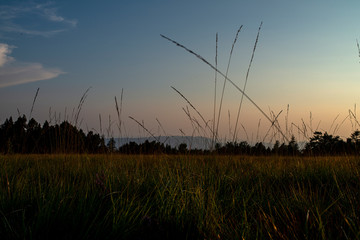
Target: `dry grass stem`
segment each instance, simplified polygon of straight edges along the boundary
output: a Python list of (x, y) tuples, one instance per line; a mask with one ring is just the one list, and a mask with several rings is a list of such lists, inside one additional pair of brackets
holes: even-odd
[(288, 119), (289, 115), (289, 103), (287, 106), (287, 111), (285, 119), (286, 131), (286, 136), (289, 136), (288, 123), (288, 121), (289, 117)]
[(195, 110), (195, 111), (199, 116), (201, 118), (205, 125), (205, 128), (208, 128), (211, 132), (212, 133), (213, 133), (212, 129), (209, 127), (208, 123), (204, 118), (202, 115), (193, 105), (182, 93), (175, 88), (176, 87), (171, 86), (171, 88), (175, 91), (189, 104), (191, 108)]
[[(254, 57), (257, 46), (258, 41), (261, 29), (263, 23), (261, 22), (260, 26), (259, 27), (256, 39), (252, 53), (252, 54), (247, 71), (247, 72), (243, 89), (243, 92), (245, 92), (247, 84), (249, 74)], [(237, 137), (237, 127), (241, 110), (243, 101), (244, 94), (242, 94), (239, 106), (236, 120), (235, 125), (233, 140), (234, 143)]]
[(249, 142), (249, 137), (247, 132), (246, 129), (242, 123), (241, 125), (245, 133), (246, 137), (246, 141)]
[[(307, 132), (308, 130), (306, 125), (303, 119), (301, 119), (302, 121), (304, 132), (306, 134), (307, 134)], [(311, 132), (311, 134), (312, 134), (312, 133)], [(306, 136), (307, 136), (308, 135), (306, 135)]]
[(332, 122), (331, 126), (330, 127), (329, 132), (331, 132), (331, 130), (335, 122), (338, 118), (340, 115), (339, 113), (334, 119)]
[(120, 102), (120, 110), (119, 108), (116, 96), (115, 97), (115, 102), (117, 114), (118, 120), (118, 128), (120, 139), (122, 136), (122, 132), (121, 128), (122, 124), (121, 117), (122, 110), (123, 96), (123, 89), (122, 87)]
[(292, 123), (292, 126), (295, 126), (298, 130), (303, 136), (305, 139), (309, 140), (309, 137), (307, 136), (305, 131), (303, 130), (298, 126), (294, 123)]
[[(217, 71), (215, 71), (215, 78), (214, 95), (214, 103), (213, 120), (213, 134), (212, 138), (211, 149), (215, 148), (214, 147), (215, 139), (216, 136), (215, 135), (216, 114), (216, 109), (217, 91)], [(218, 33), (216, 33), (216, 46), (215, 63), (215, 67), (218, 68)]]
[(257, 127), (257, 131), (256, 140), (258, 143), (259, 137), (259, 133), (260, 129), (261, 119), (259, 119), (258, 126)]
[(321, 120), (320, 120), (315, 130), (316, 131), (318, 131), (319, 128), (321, 123)]
[[(187, 105), (185, 110), (185, 108), (182, 108), (185, 113), (188, 117), (191, 123), (193, 129), (193, 133), (192, 135), (193, 137), (196, 131), (199, 135), (204, 134), (205, 137), (208, 138), (208, 135), (206, 131), (201, 125), (195, 117), (192, 117), (188, 107)], [(200, 130), (201, 128), (202, 132), (201, 134)]]
[[(219, 70), (211, 64), (205, 59), (200, 55), (194, 52), (183, 45), (163, 35), (160, 36), (167, 40), (184, 49), (188, 52), (196, 57), (202, 61), (210, 67), (216, 71), (230, 83), (241, 93), (261, 112), (270, 123), (273, 121), (271, 119), (249, 96), (238, 87), (235, 83)], [(284, 136), (285, 139), (289, 142), (288, 138), (287, 138), (281, 130), (282, 129), (278, 129), (280, 133)]]
[(102, 123), (101, 114), (99, 114), (99, 118), (100, 130), (100, 134), (103, 135), (102, 127)]
[(227, 80), (228, 72), (230, 66), (233, 50), (238, 38), (238, 36), (243, 26), (242, 24), (239, 29), (237, 31), (231, 48), (229, 57), (226, 72), (224, 78), (224, 80), (221, 97), (220, 99), (218, 116), (216, 125), (215, 138), (217, 138), (218, 134), (218, 132), (220, 120), (221, 113), (223, 100), (226, 84)]
[(80, 113), (83, 105), (86, 99), (88, 93), (91, 88), (90, 86), (84, 93), (81, 98), (79, 102), (75, 116), (75, 127), (77, 127), (77, 125)]
[(229, 139), (231, 136), (231, 121), (230, 110), (228, 110), (228, 119), (229, 123), (228, 121), (229, 129)]
[(107, 136), (108, 138), (113, 137), (112, 128), (113, 121), (112, 123), (111, 119), (111, 115), (109, 113), (108, 121)]
[[(350, 110), (349, 111), (349, 112), (352, 116), (354, 118), (355, 122), (357, 125), (358, 126), (360, 126), (360, 124), (357, 119), (354, 113)], [(355, 128), (358, 128), (356, 126), (355, 124)]]
[(335, 135), (340, 128), (343, 124), (350, 116), (351, 115), (347, 115), (340, 124), (337, 125), (337, 127), (335, 127), (333, 134)]
[[(166, 138), (163, 142), (164, 145), (170, 137), (166, 132), (163, 127), (161, 123), (158, 119), (157, 117), (156, 120), (158, 124), (164, 135), (165, 137), (166, 135)], [(161, 135), (160, 133), (159, 140)]]
[(282, 109), (275, 117), (275, 115), (272, 111), (273, 119), (275, 120), (273, 120), (271, 125), (268, 129), (264, 137), (262, 142), (265, 142), (265, 140), (271, 130), (273, 126), (277, 126), (276, 122), (277, 123), (278, 123), (277, 120), (281, 113), (282, 113)]
[(130, 119), (134, 121), (148, 133), (156, 140), (154, 141), (158, 141), (158, 139), (145, 127), (143, 123), (141, 123), (134, 118), (130, 116), (129, 117)]
[(49, 108), (48, 116), (49, 120), (49, 124), (51, 124), (52, 120), (52, 111), (50, 106)]
[(354, 104), (354, 113), (356, 119), (356, 104)]
[(32, 104), (31, 110), (29, 115), (29, 119), (31, 119), (32, 114), (34, 107), (35, 102), (37, 98), (39, 92), (39, 88), (38, 87), (34, 98)]
[(186, 105), (186, 110), (184, 107), (182, 108), (185, 113), (190, 121), (193, 131), (196, 127), (193, 119), (193, 117), (192, 119), (191, 114), (187, 106)]

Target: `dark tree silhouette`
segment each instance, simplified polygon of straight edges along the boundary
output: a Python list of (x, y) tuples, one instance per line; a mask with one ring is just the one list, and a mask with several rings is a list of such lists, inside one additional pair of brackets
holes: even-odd
[(314, 132), (314, 135), (306, 145), (304, 151), (305, 154), (316, 155), (341, 155), (345, 153), (347, 148), (345, 143), (339, 136), (335, 136), (331, 135), (326, 132), (323, 134), (322, 132), (316, 131), (318, 132)]
[(306, 155), (340, 155), (347, 154), (360, 155), (360, 131), (356, 130), (344, 141), (338, 136), (334, 136), (330, 134), (316, 131), (306, 144), (304, 149), (300, 150), (298, 144), (293, 136), (288, 144), (276, 141), (272, 148), (266, 146), (261, 142), (256, 143), (254, 146), (250, 146), (246, 141), (240, 142), (228, 142), (222, 146), (219, 142), (215, 144), (215, 150), (188, 149), (187, 144), (182, 143), (176, 148), (157, 141), (146, 141), (140, 144), (132, 142), (123, 145), (117, 148), (115, 139), (111, 138), (106, 145), (104, 137), (91, 131), (86, 134), (66, 120), (59, 124), (51, 125), (46, 120), (42, 126), (33, 118), (28, 121), (25, 115), (19, 117), (15, 122), (11, 117), (5, 120), (0, 127), (0, 153), (4, 154), (19, 153), (38, 153), (42, 154), (63, 153), (112, 153), (135, 154), (212, 154), (214, 153), (224, 155), (276, 155), (283, 156)]
[(79, 130), (68, 122), (64, 121), (59, 125), (50, 126), (46, 120), (42, 126), (32, 118), (28, 123), (24, 114), (18, 118), (14, 123), (12, 118), (6, 119), (4, 123), (0, 126), (0, 152), (4, 154), (11, 153), (103, 153), (105, 149), (104, 138), (90, 132), (86, 135), (81, 129)]

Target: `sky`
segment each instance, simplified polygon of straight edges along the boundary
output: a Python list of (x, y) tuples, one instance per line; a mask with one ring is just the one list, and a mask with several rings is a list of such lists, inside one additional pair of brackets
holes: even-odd
[[(105, 136), (124, 137), (141, 137), (163, 135), (212, 136), (214, 118), (214, 99), (216, 99), (215, 122), (218, 127), (218, 138), (224, 141), (235, 139), (251, 142), (285, 140), (271, 122), (278, 115), (276, 124), (288, 139), (293, 134), (298, 141), (305, 140), (316, 130), (333, 134), (346, 138), (359, 126), (356, 122), (356, 107), (360, 102), (360, 59), (356, 42), (360, 37), (360, 1), (330, 1), (240, 0), (218, 1), (212, 0), (182, 1), (164, 0), (76, 1), (31, 1), (3, 0), (0, 4), (0, 124), (11, 116), (16, 119), (20, 114), (35, 118), (41, 124), (47, 120), (54, 124), (65, 120), (75, 123), (76, 112), (80, 109), (77, 125), (86, 131), (92, 130)], [(227, 75), (240, 89), (244, 88), (246, 75), (261, 21), (262, 25), (246, 85), (245, 92), (267, 116), (263, 114), (245, 97), (241, 106), (238, 124), (236, 120), (242, 93), (226, 81), (221, 111), (219, 115), (220, 98), (224, 83), (224, 77), (217, 73), (215, 98), (215, 71), (193, 55), (160, 36), (164, 35), (186, 46), (214, 65), (217, 55), (218, 70), (225, 74), (228, 64), (230, 51), (238, 29), (242, 26), (235, 44)], [(115, 96), (121, 111), (120, 122), (116, 111)], [(192, 107), (187, 101), (171, 87), (175, 88), (192, 103)], [(31, 113), (32, 105), (38, 88), (39, 91)], [(201, 114), (207, 125), (203, 121), (193, 107)], [(83, 104), (78, 108), (83, 95)]]

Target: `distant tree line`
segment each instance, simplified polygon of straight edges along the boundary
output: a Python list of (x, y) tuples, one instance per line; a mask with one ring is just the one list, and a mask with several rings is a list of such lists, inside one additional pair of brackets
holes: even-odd
[(157, 141), (146, 141), (140, 144), (133, 142), (128, 143), (118, 147), (114, 138), (106, 142), (104, 138), (105, 137), (91, 131), (86, 134), (80, 129), (65, 121), (59, 124), (51, 125), (46, 121), (42, 126), (32, 118), (28, 122), (24, 114), (15, 121), (10, 117), (0, 126), (0, 154), (20, 153), (25, 154), (31, 153), (42, 154), (65, 153), (110, 153), (133, 154), (212, 154), (214, 153), (222, 155), (278, 155), (282, 156), (319, 155), (360, 155), (360, 131), (356, 129), (346, 141), (339, 137), (317, 131), (309, 140), (306, 144), (304, 148), (301, 149), (293, 136), (289, 143), (281, 143), (278, 141), (270, 148), (259, 142), (252, 146), (245, 141), (239, 142), (228, 142), (225, 144), (216, 143), (214, 150), (190, 149), (184, 142), (177, 147), (173, 147)]
[(86, 134), (80, 129), (78, 129), (67, 121), (62, 122), (61, 124), (51, 125), (46, 121), (42, 126), (32, 118), (28, 122), (25, 115), (21, 116), (14, 122), (12, 118), (6, 119), (4, 123), (0, 126), (0, 153), (6, 154), (9, 153), (39, 153), (43, 154), (48, 153), (50, 154), (55, 153), (103, 153), (107, 151), (107, 146), (105, 146), (105, 141), (103, 137), (90, 131)]

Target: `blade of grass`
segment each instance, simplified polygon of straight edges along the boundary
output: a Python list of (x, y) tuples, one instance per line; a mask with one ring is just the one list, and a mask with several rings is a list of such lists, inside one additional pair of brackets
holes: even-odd
[(31, 118), (34, 107), (35, 102), (37, 98), (39, 92), (39, 88), (38, 87), (34, 98), (33, 101), (31, 109), (29, 116), (29, 121)]
[[(271, 123), (272, 123), (272, 120), (271, 119), (249, 96), (238, 87), (235, 83), (219, 70), (211, 64), (204, 58), (200, 55), (189, 49), (183, 45), (161, 34), (160, 36), (178, 46), (184, 49), (191, 54), (195, 56), (206, 64), (210, 67), (216, 71), (230, 83), (252, 103), (260, 112), (260, 113), (264, 115), (267, 120)], [(287, 141), (288, 143), (289, 141), (289, 140), (284, 134), (280, 128), (279, 127), (279, 131)], [(278, 128), (276, 125), (274, 126), (277, 128)]]
[(158, 139), (144, 126), (145, 125), (139, 122), (139, 121), (134, 118), (130, 116), (129, 117), (130, 119), (134, 121), (147, 132), (156, 140), (154, 141), (158, 141)]
[(73, 126), (77, 127), (78, 119), (83, 105), (87, 97), (87, 95), (89, 91), (92, 87), (89, 87), (84, 93), (81, 98), (79, 102), (75, 116), (75, 125)]
[(224, 93), (226, 85), (228, 73), (229, 68), (231, 61), (233, 50), (238, 38), (238, 36), (243, 26), (242, 24), (239, 29), (237, 31), (231, 48), (229, 57), (226, 72), (224, 77), (224, 81), (223, 85), (222, 92), (220, 100), (218, 116), (216, 125), (215, 138), (216, 139), (218, 135), (218, 132), (220, 119), (222, 107)]
[[(215, 71), (215, 78), (214, 95), (214, 104), (213, 121), (213, 134), (212, 138), (211, 149), (214, 149), (214, 144), (216, 140), (215, 139), (215, 133), (216, 115), (216, 109), (217, 91), (217, 71)], [(215, 63), (215, 67), (218, 68), (218, 37), (218, 33), (216, 33), (216, 46)]]
[[(261, 29), (263, 23), (261, 21), (261, 23), (259, 27), (256, 39), (252, 53), (251, 59), (248, 67), (247, 72), (243, 89), (243, 92), (245, 92), (247, 84), (249, 74), (254, 57), (257, 46), (258, 41)], [(235, 125), (234, 133), (233, 137), (233, 141), (234, 143), (237, 137), (237, 127), (241, 110), (243, 101), (244, 93), (243, 95), (242, 93), (241, 98), (238, 111), (236, 120)]]
[(171, 86), (171, 88), (175, 91), (189, 104), (191, 108), (193, 108), (200, 117), (204, 123), (205, 124), (205, 128), (208, 128), (212, 133), (212, 129), (209, 126), (207, 121), (206, 121), (202, 115), (193, 105), (182, 93), (175, 88), (176, 87)]
[(116, 96), (115, 97), (115, 102), (117, 114), (118, 120), (118, 127), (120, 139), (122, 137), (121, 124), (122, 126), (121, 115), (122, 111), (123, 95), (123, 89), (122, 87), (120, 102), (120, 110), (119, 108)]
[(274, 115), (274, 121), (273, 119), (272, 123), (264, 137), (262, 142), (265, 142), (265, 140), (273, 126), (276, 126), (275, 122), (276, 122), (278, 117), (279, 117), (282, 112), (282, 110), (277, 114), (276, 118)]

